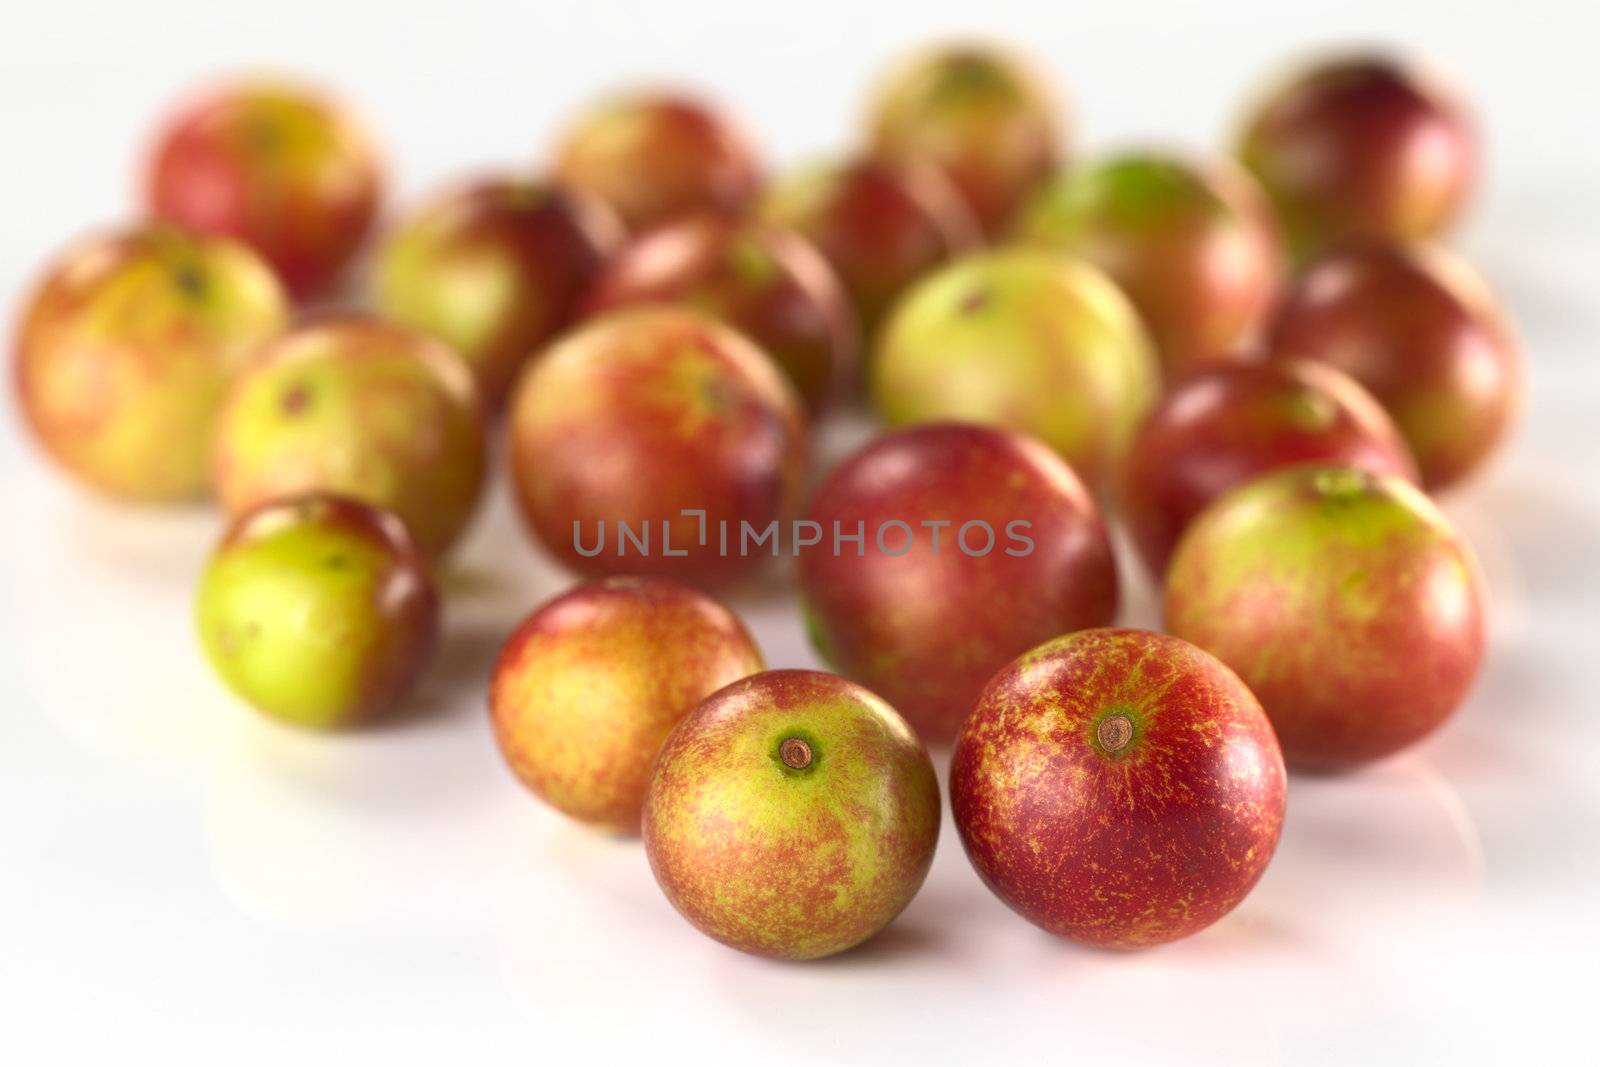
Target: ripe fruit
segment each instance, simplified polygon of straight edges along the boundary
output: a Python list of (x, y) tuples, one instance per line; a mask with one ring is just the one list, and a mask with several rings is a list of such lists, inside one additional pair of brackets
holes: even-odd
[(1302, 256), (1330, 243), (1350, 238), (1412, 239), (1432, 237), (1446, 230), (1459, 213), (1478, 172), (1478, 139), (1464, 107), (1450, 88), (1413, 64), (1385, 55), (1359, 55), (1328, 59), (1298, 71), (1260, 100), (1244, 126), (1237, 153), (1272, 198), (1291, 249)]
[(1453, 485), (1480, 467), (1507, 435), (1521, 408), (1525, 379), (1520, 348), (1492, 294), (1467, 264), (1439, 247), (1362, 244), (1331, 251), (1310, 263), (1279, 307), (1270, 331), (1269, 351), (1273, 359), (1309, 358), (1336, 366), (1362, 383), (1391, 414), (1414, 454), (1426, 489), (1436, 490)]
[(558, 147), (554, 163), (556, 178), (567, 186), (592, 193), (611, 204), (631, 231), (637, 232), (701, 210), (730, 215), (740, 212), (755, 194), (759, 177), (755, 155), (743, 132), (713, 106), (684, 94), (660, 92), (625, 95), (607, 101), (581, 118)]
[(1062, 636), (1023, 655), (996, 674), (961, 731), (949, 776), (952, 813), (969, 858), (987, 885), (1020, 915), (1050, 932), (1099, 947), (1138, 948), (1176, 940), (1207, 928), (1238, 905), (1256, 884), (1276, 848), (1285, 809), (1285, 771), (1271, 727), (1254, 697), (1233, 673), (1206, 653), (1174, 637), (1137, 630), (1097, 629)]
[(999, 236), (1031, 189), (1055, 169), (1061, 158), (1061, 117), (1053, 95), (1022, 57), (989, 46), (967, 42), (918, 53), (887, 74), (870, 109), (868, 138), (877, 156), (894, 162), (933, 165), (944, 172), (964, 196), (987, 236)]
[(498, 409), (525, 360), (574, 320), (580, 301), (623, 236), (620, 223), (602, 202), (583, 194), (517, 178), (484, 178), (447, 191), (425, 202), (390, 234), (380, 254), (372, 285), (373, 304), (390, 320), (433, 334), (451, 346), (469, 364), (486, 404)]
[(810, 413), (821, 411), (851, 377), (858, 357), (859, 337), (853, 314), (833, 272), (816, 251), (795, 234), (754, 223), (737, 223), (709, 215), (701, 215), (655, 229), (627, 245), (599, 276), (586, 304), (590, 314), (643, 302), (675, 302), (700, 310), (744, 333), (774, 359), (791, 380)]
[(800, 554), (800, 590), (809, 628), (821, 654), (838, 669), (889, 699), (928, 741), (949, 742), (993, 673), (1021, 652), (1063, 632), (1109, 623), (1117, 606), (1117, 577), (1108, 535), (1093, 500), (1065, 462), (1031, 437), (962, 423), (911, 428), (875, 440), (837, 467), (816, 495), (805, 516), (827, 530), (864, 531), (860, 554), (847, 545), (836, 553), (830, 540)]
[(1309, 767), (1342, 767), (1381, 758), (1412, 744), (1440, 725), (1463, 700), (1477, 672), (1484, 646), (1484, 596), (1470, 551), (1426, 497), (1402, 479), (1349, 468), (1302, 466), (1266, 475), (1221, 497), (1195, 520), (1173, 556), (1166, 580), (1165, 617), (1168, 630), (1207, 649), (1237, 671), (1262, 701), (1291, 763)]
[(831, 674), (786, 669), (757, 674), (723, 688), (696, 707), (670, 734), (657, 760), (644, 811), (644, 840), (652, 871), (671, 903), (699, 930), (733, 948), (774, 958), (811, 959), (842, 952), (876, 934), (907, 906), (926, 876), (936, 843), (940, 816), (939, 788), (928, 755), (904, 720), (874, 694)]
[(699, 313), (680, 307), (654, 305), (625, 309), (597, 318), (554, 343), (521, 378), (510, 410), (510, 463), (519, 505), (531, 530), (560, 561), (586, 576), (636, 572), (707, 584), (724, 582), (751, 570), (763, 557), (738, 551), (742, 526), (761, 530), (794, 514), (807, 470), (807, 432), (799, 399), (770, 359), (743, 336)]
[(768, 187), (758, 205), (761, 217), (797, 232), (810, 241), (831, 264), (852, 302), (865, 335), (874, 335), (896, 299), (917, 277), (956, 256), (976, 248), (982, 238), (977, 223), (961, 195), (937, 169), (925, 166), (899, 166), (866, 158), (850, 162), (809, 167), (792, 172)]
[(395, 516), (353, 500), (321, 494), (267, 504), (236, 519), (218, 546), (201, 579), (197, 607), (200, 640), (214, 669), (238, 696), (270, 715), (305, 726), (338, 727), (363, 723), (392, 709), (411, 687), (431, 653), (438, 625), (438, 603), (429, 566)]
[(574, 818), (620, 832), (637, 833), (652, 764), (667, 734), (698, 702), (725, 685), (763, 669), (761, 654), (737, 617), (719, 603), (688, 588), (664, 580), (617, 577), (579, 586), (544, 604), (521, 624), (501, 652), (490, 688), (491, 720), (501, 751), (520, 781), (545, 801)]
[(1066, 171), (1039, 190), (1019, 217), (1016, 233), (1021, 240), (1077, 255), (1101, 269), (1123, 289), (1140, 313), (1168, 372), (1227, 357), (1252, 338), (1278, 285), (1281, 259), (1270, 207), (1250, 176), (1225, 160), (1200, 165), (1175, 157), (1146, 153), (1126, 153)]
[(874, 406), (890, 425), (951, 420), (996, 424), (1034, 434), (1061, 453), (1093, 490), (1106, 486), (1158, 389), (1158, 364), (1136, 314), (1118, 288), (1096, 269), (1055, 252), (1013, 249), (970, 256), (950, 264), (915, 286), (898, 306), (881, 337), (870, 377)]
[(475, 507), (484, 479), (486, 460), (482, 417), (469, 373), (455, 354), (424, 334), (367, 316), (345, 315), (305, 323), (267, 347), (240, 378), (223, 413), (216, 442), (215, 480), (220, 501), (235, 516), (271, 499), (313, 492), (339, 493), (391, 510), (403, 521), (421, 548), (435, 558), (445, 552), (464, 529)]
[(285, 328), (288, 317), (287, 299), (271, 270), (246, 248), (229, 240), (194, 237), (170, 226), (155, 224), (99, 235), (72, 246), (47, 270), (22, 313), (14, 352), (15, 384), (21, 411), (36, 440), (57, 463), (87, 484), (114, 497), (144, 502), (177, 502), (201, 497), (208, 487), (212, 435), (226, 388), (256, 348)]
[(313, 87), (290, 81), (258, 79), (223, 85), (190, 101), (172, 116), (155, 141), (147, 178), (146, 201), (150, 213), (201, 233), (233, 236), (253, 246), (270, 263), (296, 298), (305, 298), (325, 291), (351, 262), (372, 222), (381, 195), (382, 175), (376, 149), (359, 123), (335, 100)]
[(1120, 502), (1135, 541), (1154, 575), (1160, 577), (1183, 530), (1210, 502), (1224, 492), (1271, 470), (1306, 462), (1353, 466), (1417, 480), (1415, 464), (1397, 429), (1378, 403), (1352, 379), (1328, 365), (1303, 361), (1286, 361), (1263, 365), (1225, 365), (1199, 371), (1176, 383), (1139, 431), (1127, 459)]

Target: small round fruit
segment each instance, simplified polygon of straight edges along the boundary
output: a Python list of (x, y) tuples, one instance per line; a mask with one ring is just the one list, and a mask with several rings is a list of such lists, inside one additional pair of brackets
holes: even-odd
[(912, 56), (887, 74), (870, 109), (868, 137), (873, 153), (893, 162), (933, 165), (945, 173), (965, 198), (986, 234), (1000, 236), (1029, 192), (1055, 169), (1061, 160), (1061, 116), (1053, 94), (1024, 58), (989, 45), (966, 43), (935, 48)]
[(859, 354), (858, 328), (847, 299), (830, 267), (810, 245), (794, 233), (756, 223), (732, 221), (705, 213), (654, 229), (625, 246), (600, 274), (585, 304), (591, 314), (638, 303), (675, 302), (704, 312), (744, 333), (774, 359), (793, 383), (810, 413), (822, 411), (852, 377)]
[(1076, 255), (1100, 268), (1121, 287), (1139, 311), (1168, 372), (1227, 357), (1252, 340), (1277, 288), (1282, 265), (1270, 207), (1250, 176), (1226, 160), (1197, 164), (1176, 157), (1149, 153), (1124, 153), (1064, 172), (1036, 193), (1018, 220), (1016, 234), (1021, 240)]
[(897, 298), (921, 275), (957, 256), (976, 249), (982, 239), (976, 220), (959, 193), (940, 171), (928, 166), (899, 166), (868, 158), (845, 163), (814, 166), (794, 171), (766, 188), (759, 205), (759, 214), (769, 221), (797, 232), (810, 241), (832, 265), (851, 300), (865, 335), (874, 335)]
[(1272, 470), (1307, 462), (1352, 466), (1417, 480), (1416, 466), (1398, 430), (1381, 407), (1359, 384), (1330, 366), (1306, 361), (1286, 361), (1261, 365), (1225, 365), (1199, 371), (1176, 383), (1138, 432), (1127, 459), (1120, 502), (1132, 536), (1153, 574), (1160, 577), (1183, 530), (1211, 501), (1228, 490)]
[(1064, 255), (1043, 250), (1013, 249), (973, 255), (953, 262), (915, 286), (899, 304), (881, 336), (871, 370), (871, 395), (879, 414), (893, 426), (939, 420), (995, 424), (1029, 433), (1056, 449), (1093, 490), (1104, 489), (1159, 389), (1159, 366), (1137, 314), (1117, 287), (1096, 269)]
[(631, 231), (638, 232), (688, 214), (706, 211), (732, 216), (742, 211), (756, 193), (759, 176), (755, 155), (744, 133), (714, 106), (681, 93), (633, 93), (609, 100), (582, 117), (558, 147), (553, 168), (561, 183), (596, 195), (613, 207)]
[(1236, 670), (1262, 701), (1292, 765), (1338, 769), (1381, 758), (1409, 746), (1436, 729), (1462, 703), (1478, 670), (1484, 648), (1484, 593), (1469, 549), (1424, 494), (1400, 478), (1343, 467), (1303, 466), (1269, 474), (1223, 495), (1196, 519), (1177, 547), (1166, 577), (1165, 617), (1168, 630), (1205, 648)]
[(150, 213), (202, 233), (233, 236), (251, 245), (273, 266), (292, 294), (300, 298), (317, 295), (336, 281), (355, 255), (374, 218), (381, 192), (382, 176), (377, 151), (360, 124), (338, 102), (315, 87), (291, 81), (258, 79), (225, 84), (193, 99), (174, 114), (157, 137), (147, 176), (146, 201)]
[(622, 833), (636, 834), (653, 762), (667, 734), (698, 702), (724, 686), (764, 668), (760, 653), (738, 618), (722, 605), (697, 592), (669, 581), (618, 577), (579, 586), (546, 603), (526, 619), (507, 642), (496, 666), (490, 690), (491, 722), (503, 756), (522, 783), (555, 808), (576, 819)]
[(1117, 576), (1108, 534), (1093, 500), (1067, 464), (1041, 443), (1017, 433), (965, 424), (938, 424), (907, 429), (877, 439), (843, 462), (821, 487), (805, 515), (822, 529), (864, 532), (862, 550), (834, 550), (828, 541), (800, 553), (800, 596), (817, 650), (835, 667), (890, 700), (930, 743), (951, 741), (991, 675), (1022, 652), (1060, 633), (1110, 623), (1117, 606)]
[(722, 689), (697, 706), (670, 734), (657, 760), (644, 811), (644, 840), (651, 868), (670, 902), (698, 929), (726, 945), (762, 956), (810, 960), (844, 951), (875, 935), (901, 912), (919, 889), (931, 865), (940, 819), (940, 793), (928, 755), (908, 725), (879, 697), (839, 677), (814, 671), (786, 670), (756, 674)]
[(1385, 55), (1358, 55), (1324, 60), (1300, 70), (1264, 96), (1246, 121), (1238, 149), (1240, 160), (1255, 174), (1274, 203), (1291, 249), (1301, 257), (1329, 244), (1349, 238), (1414, 239), (1440, 235), (1456, 219), (1476, 178), (1479, 151), (1476, 134), (1465, 108), (1450, 88), (1413, 64)]
[(485, 475), (486, 451), (482, 418), (469, 372), (456, 355), (427, 335), (368, 316), (346, 315), (307, 322), (267, 347), (239, 379), (223, 413), (216, 442), (215, 481), (221, 502), (235, 516), (268, 500), (314, 492), (329, 492), (352, 497), (395, 512), (422, 548), (435, 558), (443, 554), (463, 531), (478, 501)]
[(951, 812), (970, 860), (989, 888), (1016, 912), (1047, 931), (1098, 947), (1132, 949), (1173, 941), (1203, 930), (1234, 909), (1254, 887), (1276, 849), (1284, 816), (1286, 783), (1282, 757), (1263, 709), (1237, 676), (1207, 653), (1173, 637), (1137, 630), (1096, 629), (1062, 636), (1023, 655), (996, 674), (961, 731), (950, 773)]
[(1391, 414), (1415, 456), (1424, 486), (1432, 492), (1456, 484), (1481, 467), (1507, 436), (1521, 410), (1524, 387), (1523, 362), (1519, 344), (1492, 294), (1469, 265), (1441, 248), (1422, 245), (1358, 244), (1330, 251), (1311, 263), (1282, 301), (1270, 330), (1269, 353), (1273, 359), (1313, 359), (1338, 367), (1364, 385)]
[(451, 346), (468, 363), (487, 406), (499, 408), (524, 361), (576, 318), (579, 304), (622, 236), (621, 224), (601, 201), (581, 193), (514, 177), (484, 178), (446, 191), (426, 201), (391, 233), (379, 254), (371, 288), (374, 307), (391, 320), (432, 334)]
[(559, 340), (538, 358), (519, 383), (510, 412), (509, 459), (518, 501), (530, 529), (561, 562), (585, 576), (637, 573), (703, 584), (722, 584), (759, 566), (762, 556), (722, 548), (737, 544), (744, 523), (757, 531), (791, 517), (798, 507), (808, 463), (806, 420), (797, 396), (771, 360), (745, 337), (700, 313), (676, 306), (650, 305), (620, 310), (593, 320)]
[(438, 604), (430, 567), (397, 518), (380, 510), (344, 497), (314, 495), (266, 504), (236, 519), (215, 551), (201, 579), (197, 609), (200, 640), (213, 667), (234, 693), (263, 712), (298, 725), (325, 728), (359, 725), (390, 711), (408, 692), (430, 657), (438, 625)]
[(209, 487), (212, 436), (227, 387), (257, 348), (287, 327), (289, 311), (285, 294), (271, 271), (248, 249), (229, 240), (195, 237), (167, 225), (152, 225), (97, 236), (71, 247), (48, 269), (22, 313), (14, 350), (15, 384), (21, 411), (35, 439), (58, 464), (94, 489), (124, 500), (167, 503), (199, 499)]

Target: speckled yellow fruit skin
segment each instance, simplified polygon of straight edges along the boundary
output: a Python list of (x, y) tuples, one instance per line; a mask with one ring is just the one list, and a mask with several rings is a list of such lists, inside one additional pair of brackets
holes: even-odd
[(1092, 488), (1101, 490), (1115, 473), (1132, 437), (1159, 391), (1159, 367), (1151, 343), (1128, 299), (1097, 269), (1060, 253), (1030, 249), (1009, 249), (962, 258), (923, 280), (899, 303), (880, 340), (871, 369), (871, 395), (875, 408), (892, 426), (934, 421), (971, 421), (1029, 432), (1057, 450)]
[(1024, 242), (1077, 255), (1100, 268), (1119, 285), (1139, 312), (1169, 376), (1212, 361), (1240, 358), (1272, 303), (1280, 278), (1282, 256), (1269, 202), (1248, 173), (1224, 159), (1202, 161), (1149, 151), (1114, 154), (1064, 171), (1036, 192), (1017, 219), (1016, 236)]
[(266, 264), (244, 246), (225, 239), (196, 237), (159, 223), (94, 236), (72, 246), (49, 268), (22, 313), (14, 350), (14, 381), (20, 408), (35, 439), (56, 462), (90, 487), (119, 499), (152, 503), (182, 502), (203, 497), (210, 484), (211, 437), (229, 384), (258, 347), (288, 326), (287, 296)]
[(764, 668), (760, 652), (737, 617), (721, 604), (689, 588), (666, 580), (617, 577), (580, 585), (537, 609), (515, 632), (501, 653), (490, 688), (491, 720), (500, 749), (517, 777), (538, 796), (570, 817), (621, 833), (637, 834), (652, 764), (667, 734), (700, 700), (724, 686)]
[[(695, 708), (670, 735), (658, 758), (644, 810), (644, 839), (652, 870), (671, 903), (698, 929), (726, 945), (754, 954), (787, 959), (812, 959), (844, 951), (877, 933), (907, 906), (927, 875), (938, 835), (940, 804), (937, 782), (928, 755), (908, 725), (883, 701), (855, 684), (823, 672), (786, 670), (757, 674), (722, 689)], [(780, 747), (790, 738), (800, 738), (811, 751), (810, 765), (795, 770), (780, 757)]]
[(1478, 671), (1485, 644), (1484, 591), (1471, 551), (1427, 497), (1403, 479), (1350, 467), (1294, 467), (1250, 481), (1214, 501), (1191, 525), (1178, 544), (1165, 579), (1166, 629), (1209, 650), (1238, 673), (1262, 701), (1292, 765), (1333, 770), (1378, 759), (1415, 743), (1441, 725), (1463, 701)]
[(301, 301), (328, 293), (354, 259), (376, 214), (385, 184), (380, 152), (360, 121), (341, 102), (317, 86), (277, 77), (247, 77), (212, 86), (187, 100), (171, 114), (152, 145), (145, 178), (144, 201), (149, 214), (201, 233), (231, 236), (252, 246), (274, 269), (289, 291)]
[(201, 644), (217, 673), (239, 697), (271, 716), (298, 725), (325, 729), (358, 725), (392, 710), (423, 670), (435, 642), (439, 610), (431, 568), (396, 517), (352, 500), (321, 495), (268, 504), (240, 518), (229, 530), (203, 572), (195, 611)]
[(688, 215), (704, 212), (733, 217), (743, 212), (760, 185), (760, 169), (755, 148), (743, 130), (713, 103), (677, 91), (634, 91), (600, 101), (567, 130), (551, 161), (553, 176), (561, 185), (598, 196), (613, 208), (633, 235)]
[(239, 379), (224, 410), (215, 444), (214, 467), (218, 497), (234, 515), (273, 499), (319, 491), (344, 495), (390, 510), (402, 520), (423, 549), (437, 558), (446, 552), (466, 526), (476, 506), (485, 477), (486, 447), (482, 414), (470, 373), (453, 352), (423, 333), (365, 315), (348, 314), (307, 321), (266, 348)]
[(594, 197), (508, 174), (485, 176), (434, 194), (397, 223), (378, 250), (368, 288), (373, 306), (390, 320), (430, 333), (445, 342), (469, 365), (487, 407), (498, 410), (522, 366), (548, 341), (573, 323), (581, 300), (622, 238), (622, 226), (605, 204)]
[(1047, 931), (1098, 947), (1131, 949), (1169, 942), (1201, 931), (1235, 908), (1253, 888), (1275, 851), (1284, 816), (1286, 780), (1282, 758), (1267, 717), (1245, 685), (1218, 660), (1182, 640), (1146, 631), (1094, 628), (1063, 636), (1033, 649), (997, 673), (967, 719), (954, 752), (950, 780), (952, 814), (969, 857), (986, 884), (1013, 909)]
[(939, 45), (911, 55), (886, 74), (870, 106), (867, 137), (872, 153), (885, 160), (938, 167), (956, 186), (986, 234), (998, 237), (1030, 190), (1049, 175), (1061, 159), (1064, 121), (1057, 98), (1027, 58), (987, 43), (971, 41)]

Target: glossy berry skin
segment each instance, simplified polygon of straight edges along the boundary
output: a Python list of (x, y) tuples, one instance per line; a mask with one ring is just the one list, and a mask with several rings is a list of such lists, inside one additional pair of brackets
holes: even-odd
[(1159, 391), (1159, 365), (1136, 313), (1118, 288), (1097, 269), (1058, 253), (1034, 249), (1008, 249), (965, 257), (944, 267), (916, 285), (900, 303), (879, 340), (871, 369), (871, 396), (878, 413), (892, 426), (934, 421), (967, 421), (1002, 426), (1037, 436), (1063, 456), (1094, 491), (1108, 488), (1136, 429)]
[(389, 320), (433, 334), (464, 358), (487, 405), (498, 410), (525, 361), (576, 318), (580, 302), (623, 237), (621, 225), (609, 208), (592, 196), (510, 176), (482, 178), (445, 191), (424, 202), (389, 234), (380, 252), (370, 288), (374, 307)]
[(315, 492), (339, 493), (391, 511), (403, 521), (421, 548), (436, 558), (448, 551), (470, 520), (485, 480), (486, 454), (483, 419), (469, 372), (453, 353), (427, 335), (370, 316), (349, 314), (308, 321), (264, 349), (236, 384), (221, 418), (213, 458), (218, 497), (229, 512), (238, 515), (269, 500)]
[(1331, 244), (1355, 238), (1407, 240), (1440, 236), (1459, 215), (1479, 170), (1478, 137), (1466, 109), (1450, 87), (1409, 61), (1374, 53), (1326, 59), (1299, 70), (1263, 95), (1244, 123), (1237, 154), (1272, 198), (1291, 250), (1302, 257)]
[(744, 132), (713, 105), (677, 91), (624, 94), (604, 102), (580, 118), (556, 149), (553, 167), (556, 179), (566, 186), (593, 194), (611, 205), (631, 232), (637, 233), (689, 214), (705, 211), (732, 216), (744, 210), (758, 190), (759, 169), (755, 153)]
[(813, 959), (843, 951), (873, 936), (903, 910), (921, 886), (931, 863), (940, 823), (940, 793), (929, 757), (911, 729), (881, 698), (839, 677), (815, 671), (787, 670), (759, 673), (722, 689), (697, 706), (670, 734), (657, 760), (644, 811), (644, 839), (650, 866), (666, 896), (682, 915), (705, 934), (741, 951), (784, 959)]
[[(1118, 585), (1111, 545), (1095, 502), (1067, 464), (1040, 442), (1013, 432), (967, 424), (935, 424), (907, 429), (878, 438), (841, 463), (820, 488), (805, 515), (831, 534), (800, 554), (801, 602), (817, 649), (835, 668), (890, 700), (931, 744), (950, 742), (992, 674), (1026, 649), (1064, 632), (1108, 624), (1116, 612)], [(865, 523), (866, 540), (860, 554), (848, 544), (834, 554), (831, 535), (835, 523), (848, 532)]]
[[(529, 528), (557, 559), (578, 573), (593, 577), (627, 573), (672, 578), (703, 586), (725, 583), (754, 570), (766, 556), (719, 550), (723, 523), (735, 547), (744, 521), (758, 531), (797, 512), (809, 458), (806, 422), (798, 397), (772, 361), (745, 337), (700, 313), (670, 305), (647, 305), (616, 311), (588, 322), (547, 349), (521, 379), (510, 410), (509, 459), (518, 502)], [(648, 526), (649, 552), (621, 538), (620, 523), (637, 533)], [(704, 516), (682, 514), (686, 508), (704, 511)]]
[(1160, 576), (1183, 530), (1216, 496), (1271, 470), (1308, 462), (1353, 466), (1417, 481), (1415, 464), (1398, 430), (1379, 404), (1359, 384), (1331, 366), (1305, 361), (1222, 365), (1194, 372), (1173, 386), (1141, 428), (1128, 455), (1119, 504), (1135, 542), (1154, 575)]
[(668, 732), (700, 701), (724, 686), (763, 669), (761, 654), (737, 617), (719, 603), (691, 589), (665, 580), (616, 577), (578, 586), (542, 605), (517, 628), (499, 656), (490, 689), (491, 720), (502, 755), (521, 782), (553, 807), (574, 818), (619, 833), (638, 834), (643, 802), (653, 762)]
[(393, 710), (410, 690), (429, 659), (437, 633), (439, 608), (431, 568), (396, 517), (348, 498), (314, 495), (267, 504), (236, 519), (218, 546), (201, 579), (196, 610), (200, 639), (212, 667), (238, 696), (269, 715), (304, 727), (331, 728), (359, 725)]
[(203, 497), (210, 485), (211, 440), (227, 387), (258, 348), (287, 327), (287, 297), (269, 268), (244, 246), (227, 239), (195, 237), (169, 225), (141, 225), (92, 237), (70, 246), (47, 270), (22, 311), (14, 346), (14, 382), (19, 408), (34, 439), (55, 462), (86, 485), (117, 499), (148, 503), (186, 502)]
[(1484, 591), (1470, 550), (1426, 497), (1403, 479), (1342, 467), (1301, 466), (1265, 475), (1222, 496), (1197, 518), (1180, 542), (1166, 576), (1165, 628), (1211, 652), (1237, 672), (1261, 699), (1292, 765), (1334, 769), (1365, 763), (1400, 751), (1433, 731), (1458, 708), (1477, 674), (1485, 643)]
[(1108, 157), (1066, 170), (1036, 192), (1019, 217), (1015, 233), (1020, 240), (1074, 254), (1102, 269), (1129, 297), (1142, 318), (1169, 374), (1208, 362), (1227, 359), (1254, 339), (1280, 282), (1281, 254), (1269, 204), (1250, 176), (1228, 161), (1193, 162), (1173, 155), (1135, 151)]
[(287, 80), (254, 79), (225, 84), (197, 96), (176, 111), (157, 136), (148, 166), (144, 201), (151, 214), (201, 233), (232, 236), (250, 245), (271, 264), (294, 297), (304, 299), (322, 294), (335, 283), (354, 258), (376, 214), (384, 180), (377, 150), (360, 124), (339, 102), (316, 87)]
[(1055, 170), (1062, 157), (1062, 118), (1053, 94), (1024, 58), (984, 44), (966, 43), (936, 47), (909, 57), (885, 76), (869, 109), (868, 140), (872, 154), (892, 162), (930, 165), (942, 171), (963, 195), (986, 235), (996, 237), (1004, 233), (1017, 209), (1034, 187)]
[(1309, 264), (1277, 310), (1267, 344), (1271, 359), (1313, 359), (1337, 367), (1364, 385), (1389, 412), (1413, 451), (1425, 487), (1433, 492), (1457, 484), (1479, 469), (1506, 439), (1522, 408), (1525, 378), (1521, 348), (1500, 307), (1481, 279), (1465, 262), (1441, 248), (1424, 245), (1359, 244), (1329, 251)]
[(586, 312), (592, 315), (628, 305), (655, 302), (675, 302), (704, 312), (745, 334), (775, 361), (796, 388), (809, 413), (821, 412), (853, 378), (859, 354), (859, 332), (851, 307), (833, 271), (814, 248), (796, 234), (755, 222), (736, 222), (703, 213), (653, 230), (627, 244), (601, 273), (587, 297)]
[(969, 858), (989, 888), (1024, 918), (1055, 934), (1101, 948), (1134, 949), (1170, 942), (1197, 933), (1232, 911), (1253, 888), (1276, 850), (1285, 809), (1285, 770), (1271, 726), (1248, 688), (1218, 660), (1182, 640), (1148, 631), (1100, 629), (1065, 635), (1031, 650), (996, 674), (962, 729), (951, 764), (951, 810)]
[(921, 275), (957, 256), (977, 248), (982, 238), (977, 222), (958, 190), (935, 167), (900, 165), (865, 158), (801, 168), (779, 178), (765, 189), (757, 208), (761, 218), (793, 230), (811, 242), (831, 264), (852, 303), (866, 337), (874, 335), (897, 298)]

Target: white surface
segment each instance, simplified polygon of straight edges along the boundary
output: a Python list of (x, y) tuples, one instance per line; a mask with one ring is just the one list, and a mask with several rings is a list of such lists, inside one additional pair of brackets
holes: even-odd
[[(1593, 7), (1524, 0), (1480, 17), (1443, 3), (1311, 3), (1250, 5), (1019, 4), (589, 5), (439, 4), (413, 14), (311, 2), (88, 4), (7, 5), (0, 72), (0, 298), (9, 315), (37, 264), (75, 233), (125, 211), (139, 143), (167, 101), (201, 75), (257, 63), (315, 72), (355, 97), (391, 146), (399, 186), (408, 193), (477, 163), (528, 161), (571, 108), (606, 86), (648, 75), (677, 77), (726, 94), (781, 162), (830, 149), (849, 135), (864, 82), (884, 58), (934, 32), (985, 27), (1033, 45), (1059, 72), (1089, 147), (1153, 138), (1216, 145), (1246, 88), (1297, 48), (1324, 40), (1413, 41), (1459, 76), (1485, 111), (1494, 172), (1460, 241), (1512, 305), (1531, 352), (1534, 391), (1523, 434), (1490, 475), (1446, 503), (1482, 554), (1496, 597), (1492, 650), (1481, 683), (1453, 726), (1411, 754), (1342, 780), (1293, 779), (1284, 844), (1257, 891), (1234, 915), (1188, 943), (1117, 957), (1056, 942), (1011, 915), (981, 887), (948, 826), (928, 886), (888, 933), (858, 952), (813, 966), (779, 965), (742, 957), (692, 932), (659, 896), (637, 845), (593, 836), (544, 810), (516, 787), (492, 748), (481, 700), (489, 658), (514, 621), (563, 582), (536, 559), (498, 496), (459, 557), (445, 651), (407, 723), (354, 737), (309, 736), (278, 728), (231, 701), (208, 675), (190, 634), (190, 585), (217, 528), (211, 515), (120, 512), (85, 499), (27, 453), (12, 412), (0, 420), (0, 569), (0, 1061), (27, 1064), (94, 1056), (93, 1062), (321, 1063), (378, 1055), (390, 1062), (772, 1061), (1370, 1063), (1585, 1061), (1600, 924), (1600, 701), (1595, 342), (1600, 324), (1600, 158), (1594, 127)], [(812, 665), (787, 601), (774, 595), (739, 601), (775, 665)], [(1154, 621), (1144, 594), (1124, 619)]]

